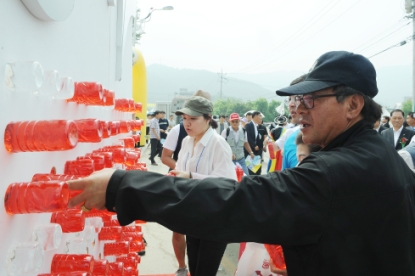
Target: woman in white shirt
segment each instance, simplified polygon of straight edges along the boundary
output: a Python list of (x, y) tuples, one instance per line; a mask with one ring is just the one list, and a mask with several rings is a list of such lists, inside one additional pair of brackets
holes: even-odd
[[(178, 177), (201, 179), (208, 177), (224, 177), (236, 180), (235, 166), (232, 162), (232, 151), (227, 143), (213, 128), (217, 128), (217, 122), (212, 117), (213, 106), (211, 102), (203, 97), (194, 96), (185, 101), (184, 108), (177, 111), (175, 115), (182, 115), (184, 127), (188, 135), (182, 142), (182, 147), (179, 154), (175, 170), (171, 171)], [(228, 243), (206, 240), (202, 240), (196, 237), (186, 236), (187, 249), (189, 269), (192, 276), (203, 275), (209, 276), (210, 275), (215, 276), (224, 252)]]

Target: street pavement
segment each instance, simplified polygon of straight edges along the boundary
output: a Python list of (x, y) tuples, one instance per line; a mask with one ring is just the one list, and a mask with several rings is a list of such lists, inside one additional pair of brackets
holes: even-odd
[[(172, 245), (172, 231), (156, 223), (150, 222), (142, 225), (144, 238), (146, 239), (147, 245), (144, 256), (141, 257), (141, 262), (139, 266), (139, 275), (150, 275), (167, 274), (174, 275), (174, 274), (178, 268), (178, 266)], [(235, 273), (237, 265), (239, 250), (239, 244), (228, 244), (220, 265), (217, 276), (231, 276)], [(155, 159), (159, 166), (153, 166), (149, 160), (150, 148), (145, 147), (142, 147), (141, 162), (146, 162), (149, 171), (156, 172), (163, 174), (168, 173), (168, 167), (164, 165), (157, 156)], [(264, 168), (268, 162), (268, 153), (264, 153), (265, 162), (263, 164)], [(263, 174), (266, 169), (263, 168)]]

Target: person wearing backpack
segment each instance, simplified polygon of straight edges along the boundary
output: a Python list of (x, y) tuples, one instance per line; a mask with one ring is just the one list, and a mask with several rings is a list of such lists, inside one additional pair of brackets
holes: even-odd
[(232, 150), (232, 160), (234, 164), (240, 164), (245, 174), (249, 176), (249, 172), (245, 162), (244, 147), (251, 157), (254, 158), (254, 154), (248, 142), (247, 137), (246, 130), (240, 126), (240, 116), (236, 113), (232, 113), (229, 118), (230, 124), (231, 126), (223, 130), (221, 134), (223, 138), (227, 141)]

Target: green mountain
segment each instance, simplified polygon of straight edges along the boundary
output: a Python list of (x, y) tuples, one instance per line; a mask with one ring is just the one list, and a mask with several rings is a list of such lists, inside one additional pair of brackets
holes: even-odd
[[(219, 98), (221, 89), (220, 74), (204, 70), (181, 69), (177, 69), (162, 65), (154, 64), (147, 67), (148, 91), (148, 102), (153, 103), (157, 101), (170, 101), (177, 95), (186, 91), (191, 94), (200, 89), (207, 91), (211, 94), (213, 102)], [(260, 97), (268, 99), (281, 100), (281, 97), (275, 95), (275, 90), (289, 85), (292, 80), (305, 73), (300, 71), (280, 71), (280, 72), (256, 74), (235, 74), (231, 73), (224, 75), (224, 79), (222, 82), (222, 98), (230, 98), (239, 99), (243, 101), (254, 100)], [(381, 105), (393, 108), (396, 104), (404, 101), (405, 97), (412, 97), (412, 84), (413, 74), (411, 65), (399, 66), (377, 68), (377, 77), (379, 92), (375, 99)]]

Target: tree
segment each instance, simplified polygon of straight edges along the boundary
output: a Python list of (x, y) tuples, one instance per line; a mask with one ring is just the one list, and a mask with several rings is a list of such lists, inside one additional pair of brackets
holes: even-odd
[(407, 113), (412, 112), (413, 108), (412, 110), (412, 99), (410, 99), (406, 100), (404, 103), (403, 101), (402, 108), (402, 109), (405, 114), (409, 114)]
[(277, 114), (275, 110), (275, 107), (279, 106), (281, 102), (273, 100), (269, 103), (265, 98), (258, 98), (257, 100), (244, 102), (237, 99), (228, 98), (226, 99), (219, 99), (214, 102), (214, 109), (213, 114), (216, 115), (228, 115), (228, 116), (232, 113), (238, 113), (242, 117), (247, 111), (252, 110), (257, 110), (263, 113), (265, 117), (265, 121), (269, 122), (274, 120), (274, 119)]

